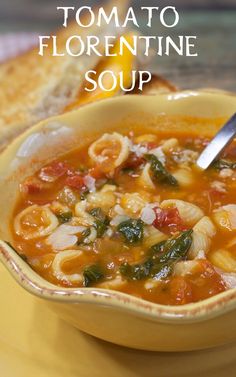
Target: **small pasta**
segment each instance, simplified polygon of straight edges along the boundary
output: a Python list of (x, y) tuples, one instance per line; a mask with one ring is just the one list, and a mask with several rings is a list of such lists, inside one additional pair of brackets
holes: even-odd
[(210, 256), (210, 261), (217, 267), (227, 272), (236, 272), (236, 260), (228, 250), (223, 249), (219, 249), (219, 250), (213, 252)]
[(176, 207), (178, 210), (181, 218), (186, 225), (192, 226), (196, 224), (204, 215), (203, 211), (197, 206), (191, 203), (180, 200), (174, 199), (170, 199), (168, 200), (164, 200), (161, 204), (161, 208), (165, 208)]
[(145, 247), (149, 248), (156, 244), (165, 240), (168, 238), (165, 234), (160, 231), (153, 226), (146, 226), (145, 229), (144, 234), (144, 238), (143, 243)]
[(50, 206), (50, 208), (54, 214), (66, 213), (70, 212), (70, 208), (67, 206), (57, 201), (54, 201)]
[(86, 212), (87, 206), (87, 201), (85, 200), (78, 202), (75, 207), (75, 213), (77, 217), (78, 224), (79, 224), (86, 227), (88, 226), (92, 226), (94, 224), (94, 220), (93, 216), (92, 216)]
[(184, 187), (188, 187), (193, 185), (194, 183), (194, 177), (190, 169), (186, 168), (182, 168), (180, 169), (179, 169), (172, 174), (176, 179), (178, 182), (180, 186)]
[(199, 253), (204, 252), (204, 255), (207, 254), (210, 249), (212, 237), (216, 234), (216, 230), (214, 225), (209, 217), (205, 216), (193, 227), (192, 242), (192, 244), (188, 253), (188, 258), (193, 259), (198, 258), (199, 254)]
[(228, 205), (221, 207), (214, 212), (213, 214), (213, 218), (216, 224), (221, 230), (228, 231), (236, 230), (236, 205), (235, 205), (231, 204), (233, 205)]
[(103, 208), (102, 209), (106, 212), (108, 212), (110, 208), (114, 206), (116, 203), (116, 197), (113, 191), (102, 191), (101, 189), (101, 191), (89, 194), (87, 197), (87, 204), (94, 208), (97, 207)]
[(100, 191), (102, 193), (111, 192), (115, 192), (117, 190), (117, 186), (109, 184), (105, 184)]
[(198, 269), (199, 265), (199, 262), (195, 260), (193, 261), (181, 261), (177, 263), (176, 264), (174, 268), (174, 275), (177, 276), (185, 276), (189, 274), (191, 274)]
[(62, 281), (66, 281), (72, 283), (82, 283), (84, 277), (80, 274), (65, 274), (62, 269), (63, 268), (63, 264), (79, 257), (83, 254), (80, 250), (68, 250), (66, 251), (58, 252), (54, 259), (52, 265), (52, 270), (53, 274), (58, 280)]
[(139, 214), (146, 205), (147, 203), (138, 193), (134, 193), (130, 194), (131, 193), (127, 193), (123, 195), (120, 202), (121, 207), (124, 208), (126, 213), (129, 214)]
[(170, 138), (172, 139), (165, 140), (162, 145), (162, 149), (164, 153), (167, 153), (174, 149), (176, 149), (179, 145), (179, 143), (177, 139), (175, 138)]
[(147, 163), (144, 168), (141, 175), (138, 180), (139, 185), (142, 187), (150, 189), (155, 189), (155, 186), (153, 182), (151, 177), (150, 172), (151, 165), (148, 163)]
[(128, 138), (123, 136), (116, 132), (112, 134), (105, 134), (99, 139), (92, 144), (89, 148), (88, 153), (91, 159), (97, 164), (102, 165), (109, 170), (115, 169), (119, 166), (128, 158), (130, 150), (130, 142)]
[(188, 256), (190, 259), (194, 259), (198, 257), (199, 253), (200, 252), (204, 252), (205, 255), (209, 250), (211, 245), (211, 239), (204, 233), (198, 231), (194, 231), (192, 235), (192, 243), (188, 253)]
[(24, 239), (28, 240), (46, 236), (53, 232), (54, 228), (55, 230), (59, 224), (57, 217), (54, 215), (48, 206), (42, 206), (34, 205), (29, 207), (28, 207), (18, 214), (15, 218), (14, 223), (14, 227), (16, 234), (21, 235)]
[(211, 238), (216, 234), (216, 230), (215, 226), (211, 220), (208, 216), (204, 216), (194, 227), (193, 230), (197, 232), (200, 232), (207, 235), (207, 236)]
[(135, 137), (134, 142), (138, 144), (141, 143), (150, 143), (157, 142), (157, 135), (151, 134), (146, 134), (142, 135)]

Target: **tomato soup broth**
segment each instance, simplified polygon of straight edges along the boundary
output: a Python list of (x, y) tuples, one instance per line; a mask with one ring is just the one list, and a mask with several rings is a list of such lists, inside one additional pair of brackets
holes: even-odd
[(209, 142), (207, 138), (195, 137), (186, 133), (159, 133), (154, 130), (142, 128), (126, 134), (119, 132), (105, 133), (81, 148), (73, 151), (47, 165), (20, 184), (20, 198), (15, 208), (12, 231), (16, 250), (38, 274), (54, 284), (66, 287), (96, 287), (117, 290), (157, 303), (172, 305), (177, 305), (199, 301), (236, 286), (236, 205), (235, 201), (236, 177), (236, 144), (232, 145), (221, 159), (217, 161), (205, 172), (199, 171), (195, 164), (200, 153)]

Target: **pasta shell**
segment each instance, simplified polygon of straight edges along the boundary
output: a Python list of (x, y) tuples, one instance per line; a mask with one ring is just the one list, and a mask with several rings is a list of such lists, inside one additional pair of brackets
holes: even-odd
[(200, 232), (206, 235), (211, 238), (216, 234), (216, 228), (212, 221), (211, 220), (208, 216), (204, 216), (194, 227), (193, 230), (197, 232)]
[(29, 207), (28, 207), (21, 212), (17, 215), (14, 221), (14, 227), (16, 234), (20, 235), (26, 240), (48, 236), (50, 234), (56, 229), (59, 224), (57, 217), (54, 215), (48, 206), (42, 206), (34, 205)]
[(162, 149), (164, 153), (167, 153), (176, 148), (179, 146), (179, 143), (177, 139), (175, 138), (170, 138), (172, 139), (165, 140), (162, 145)]
[(104, 168), (108, 172), (113, 170), (119, 166), (128, 158), (130, 151), (130, 140), (126, 137), (125, 137), (118, 133), (115, 132), (111, 134), (106, 133), (99, 139), (92, 144), (89, 148), (88, 152), (91, 159), (97, 164)]
[(175, 199), (171, 199), (169, 200), (164, 200), (161, 204), (161, 208), (165, 208), (176, 207), (178, 210), (181, 218), (186, 225), (192, 226), (196, 224), (204, 215), (203, 211), (197, 206), (191, 203), (180, 200)]
[(200, 251), (202, 251), (206, 254), (209, 250), (211, 245), (211, 239), (204, 233), (196, 231), (194, 231), (192, 235), (192, 244), (189, 250), (188, 255), (188, 256), (190, 259), (194, 259), (198, 257)]
[(147, 202), (137, 193), (127, 193), (122, 196), (120, 204), (125, 211), (127, 213), (133, 215), (131, 214), (136, 214), (141, 212), (144, 207), (146, 206)]
[(157, 135), (153, 134), (145, 134), (143, 135), (142, 135), (135, 137), (134, 142), (138, 144), (140, 143), (157, 142)]
[(92, 193), (87, 196), (87, 200), (88, 204), (92, 206), (93, 208), (98, 207), (102, 208), (105, 212), (109, 211), (110, 208), (116, 205), (116, 197), (113, 191), (99, 191), (101, 192)]
[[(75, 207), (75, 215), (76, 213), (78, 223), (83, 226), (90, 226), (94, 224), (94, 220), (93, 216), (92, 216), (86, 212), (87, 205), (87, 201), (85, 200), (78, 202)], [(93, 195), (92, 193), (91, 195)]]
[(219, 249), (219, 250), (213, 252), (210, 256), (210, 261), (216, 266), (224, 271), (229, 272), (236, 272), (236, 260), (228, 250), (223, 249)]
[(152, 180), (150, 173), (150, 169), (151, 165), (148, 163), (147, 163), (144, 168), (141, 175), (138, 180), (139, 185), (145, 188), (152, 189), (152, 190), (155, 189), (155, 186)]
[(153, 226), (146, 226), (145, 228), (143, 244), (144, 247), (149, 248), (167, 239), (169, 237), (157, 229)]
[(185, 276), (192, 273), (197, 270), (199, 266), (199, 262), (194, 260), (195, 261), (181, 261), (177, 263), (176, 264), (174, 268), (174, 275), (179, 276)]
[(82, 283), (83, 279), (82, 275), (80, 274), (65, 274), (62, 270), (63, 265), (64, 263), (72, 260), (79, 257), (83, 255), (82, 251), (78, 250), (68, 250), (66, 251), (58, 252), (54, 259), (52, 264), (52, 268), (53, 274), (58, 280), (62, 281), (66, 281), (72, 283)]
[(229, 231), (236, 230), (236, 205), (232, 204), (230, 205), (228, 205), (221, 207), (214, 212), (213, 215), (214, 220), (219, 227), (223, 230)]
[(191, 170), (183, 168), (176, 171), (172, 174), (176, 179), (178, 182), (180, 186), (184, 187), (188, 187), (194, 184), (194, 178), (192, 173)]

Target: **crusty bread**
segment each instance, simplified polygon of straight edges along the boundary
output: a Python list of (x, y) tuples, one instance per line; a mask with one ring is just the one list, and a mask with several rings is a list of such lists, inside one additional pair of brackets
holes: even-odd
[[(91, 57), (86, 56), (76, 57), (71, 57), (67, 55), (64, 57), (51, 57), (50, 49), (46, 50), (43, 57), (38, 55), (38, 47), (1, 65), (0, 66), (0, 150), (14, 137), (28, 127), (32, 125), (40, 120), (59, 113), (64, 109), (66, 105), (73, 101), (79, 89), (86, 71), (93, 68), (97, 64), (99, 57), (95, 56)], [(58, 44), (60, 51), (64, 49), (67, 38), (72, 35), (79, 35), (84, 38), (88, 35), (109, 34), (113, 35), (116, 30), (111, 30), (111, 26), (104, 25), (104, 27), (99, 28), (95, 25), (93, 29), (81, 28), (74, 22), (67, 28), (61, 29), (57, 35), (58, 39)], [(107, 11), (117, 4), (121, 17), (125, 13), (130, 0), (122, 0), (121, 3), (116, 0), (110, 0), (107, 5)], [(77, 48), (74, 44), (73, 48)]]
[[(99, 58), (97, 56), (91, 57), (84, 56), (77, 58), (66, 55), (65, 57), (52, 57), (49, 49), (45, 50), (45, 54), (42, 58), (38, 54), (38, 49), (34, 49), (26, 53), (5, 63), (0, 66), (0, 151), (15, 137), (27, 128), (41, 120), (53, 115), (62, 113), (66, 106), (74, 101), (82, 83), (85, 71), (92, 69), (97, 63)], [(60, 50), (64, 48), (66, 39), (70, 36), (78, 34), (85, 38), (88, 33), (91, 35), (102, 34), (114, 34), (114, 31), (109, 30), (109, 26), (105, 25), (103, 28), (93, 27), (93, 30), (80, 28), (76, 23), (72, 23), (67, 29), (60, 30), (58, 34), (58, 45)], [(174, 87), (159, 77), (158, 80), (154, 77), (152, 82), (147, 85), (144, 94), (155, 93), (165, 90), (174, 90)], [(110, 0), (107, 5), (107, 10), (118, 4), (121, 18), (125, 12), (130, 0)]]

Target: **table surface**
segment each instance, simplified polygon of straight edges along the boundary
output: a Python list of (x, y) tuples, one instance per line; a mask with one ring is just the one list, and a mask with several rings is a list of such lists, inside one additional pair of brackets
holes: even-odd
[[(236, 10), (230, 10), (212, 11), (208, 10), (184, 10), (180, 12), (180, 23), (173, 29), (165, 29), (158, 22), (151, 31), (145, 27), (145, 23), (141, 21), (143, 25), (142, 32), (148, 35), (170, 35), (174, 38), (179, 35), (194, 35), (198, 36), (197, 43), (198, 57), (189, 57), (179, 56), (175, 53), (170, 56), (155, 57), (152, 64), (152, 69), (158, 73), (164, 76), (181, 88), (189, 88), (212, 87), (232, 91), (236, 91)], [(31, 19), (27, 18), (27, 22), (24, 18), (20, 17), (10, 24), (7, 20), (1, 20), (0, 25), (0, 33), (19, 31), (36, 31), (40, 34), (45, 34), (48, 30), (53, 29), (58, 21), (51, 19)]]

